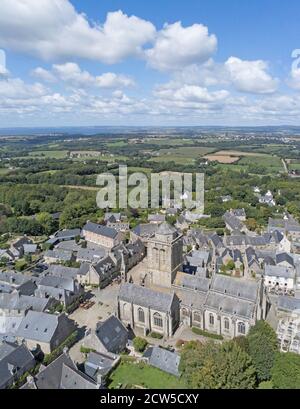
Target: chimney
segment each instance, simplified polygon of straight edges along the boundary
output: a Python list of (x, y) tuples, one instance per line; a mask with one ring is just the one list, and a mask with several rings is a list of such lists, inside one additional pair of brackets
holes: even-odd
[(69, 349), (65, 346), (63, 349), (63, 354), (68, 355)]

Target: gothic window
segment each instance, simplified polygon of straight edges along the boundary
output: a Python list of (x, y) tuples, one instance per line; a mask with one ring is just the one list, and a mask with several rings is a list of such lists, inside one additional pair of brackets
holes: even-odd
[(182, 311), (182, 316), (184, 317), (188, 317), (189, 315), (189, 313), (187, 309), (183, 308)]
[(225, 318), (224, 321), (224, 327), (226, 331), (229, 331), (230, 325), (229, 319), (227, 318)]
[(209, 314), (209, 323), (210, 325), (214, 325), (214, 315), (213, 314)]
[(159, 313), (155, 313), (153, 317), (154, 321), (154, 325), (161, 328), (163, 327), (163, 321), (162, 317)]
[(244, 323), (240, 322), (238, 324), (238, 333), (242, 334), (244, 335), (246, 331), (246, 328)]
[(144, 310), (141, 308), (139, 308), (138, 311), (138, 321), (142, 323), (146, 322), (145, 321), (145, 317)]
[(161, 249), (160, 252), (160, 260), (162, 265), (164, 265), (166, 262), (166, 255), (165, 250)]
[(199, 322), (201, 322), (201, 314), (199, 313), (194, 313), (194, 321)]

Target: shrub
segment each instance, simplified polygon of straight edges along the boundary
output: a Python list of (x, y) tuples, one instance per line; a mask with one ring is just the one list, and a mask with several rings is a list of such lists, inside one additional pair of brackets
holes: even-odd
[(44, 365), (48, 365), (58, 357), (62, 353), (64, 348), (66, 347), (69, 348), (74, 345), (77, 339), (77, 336), (78, 334), (76, 329), (60, 346), (49, 354), (45, 356), (43, 361)]
[(195, 327), (193, 327), (192, 330), (195, 334), (200, 335), (205, 337), (214, 339), (218, 340), (222, 340), (224, 339), (223, 336), (216, 334), (210, 333)]
[(152, 338), (157, 339), (162, 339), (163, 337), (164, 336), (160, 334), (155, 332), (152, 332), (148, 335)]
[(27, 264), (25, 260), (18, 260), (17, 262), (16, 260), (15, 267), (16, 271), (20, 271), (18, 272), (24, 271), (27, 266)]
[(148, 344), (147, 340), (144, 340), (146, 339), (139, 337), (135, 337), (133, 341), (133, 345), (136, 352), (143, 352), (146, 348)]
[(85, 347), (82, 345), (80, 348), (80, 352), (84, 354), (89, 354), (91, 352), (96, 352), (94, 349)]

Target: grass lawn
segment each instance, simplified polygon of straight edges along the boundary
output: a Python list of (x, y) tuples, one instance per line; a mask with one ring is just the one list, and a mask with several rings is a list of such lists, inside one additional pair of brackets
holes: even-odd
[(137, 387), (142, 387), (148, 389), (181, 389), (186, 388), (185, 384), (181, 380), (174, 376), (168, 374), (146, 364), (137, 364), (129, 362), (121, 362), (119, 366), (113, 372), (110, 377), (111, 382), (109, 386), (110, 389), (117, 389), (121, 383), (122, 388), (133, 389)]

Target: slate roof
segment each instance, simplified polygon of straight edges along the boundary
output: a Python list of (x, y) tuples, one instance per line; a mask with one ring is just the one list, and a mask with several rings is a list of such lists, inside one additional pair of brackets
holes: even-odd
[(85, 367), (85, 372), (87, 375), (95, 380), (97, 379), (97, 374), (106, 375), (112, 368), (115, 362), (115, 359), (104, 354), (96, 352), (90, 352), (88, 355), (84, 365)]
[(55, 248), (61, 250), (73, 251), (78, 252), (82, 247), (75, 242), (75, 240), (69, 240), (65, 241), (59, 242)]
[(210, 284), (210, 279), (204, 277), (198, 276), (182, 273), (178, 272), (175, 279), (175, 284), (181, 287), (188, 289), (202, 292), (206, 292), (209, 290)]
[(149, 347), (145, 352), (143, 357), (148, 359), (149, 364), (163, 371), (178, 377), (180, 376), (179, 369), (180, 359), (180, 355), (176, 352), (172, 352), (160, 347)]
[(215, 311), (250, 319), (254, 317), (255, 313), (255, 303), (251, 301), (247, 301), (247, 300), (231, 296), (223, 293), (223, 294), (212, 291), (210, 291), (205, 301), (205, 308), (216, 310)]
[(9, 381), (12, 380), (13, 376), (11, 373), (11, 369), (14, 368), (18, 371), (27, 370), (32, 368), (35, 366), (35, 362), (34, 358), (32, 354), (25, 345), (21, 345), (6, 343), (5, 342), (0, 345), (0, 389), (6, 386)]
[(211, 290), (222, 294), (226, 294), (236, 298), (240, 298), (246, 300), (253, 301), (251, 302), (256, 302), (259, 285), (257, 282), (251, 281), (242, 280), (238, 278), (227, 277), (217, 274), (213, 280), (211, 286)]
[(49, 343), (53, 337), (58, 326), (60, 317), (61, 316), (33, 311), (29, 311), (26, 315), (21, 322), (16, 334), (19, 338), (29, 339), (42, 342)]
[(110, 256), (107, 256), (99, 261), (98, 263), (93, 265), (93, 268), (100, 277), (105, 278), (106, 275), (112, 273), (110, 272), (115, 271), (116, 267), (114, 262)]
[(299, 310), (300, 312), (300, 299), (295, 298), (293, 297), (283, 296), (279, 296), (277, 306), (278, 310), (280, 310), (288, 312), (292, 312), (296, 310)]
[(128, 332), (120, 320), (116, 317), (112, 315), (105, 321), (97, 324), (96, 330), (96, 334), (99, 339), (106, 349), (107, 351), (115, 353), (121, 349), (125, 346), (128, 340)]
[(173, 235), (178, 232), (177, 231), (176, 228), (170, 225), (169, 223), (165, 222), (158, 227), (156, 234), (163, 235)]
[(232, 209), (231, 212), (234, 215), (232, 216), (239, 217), (246, 217), (246, 214), (245, 209)]
[(76, 366), (68, 354), (64, 353), (46, 367), (42, 367), (39, 373), (35, 376), (32, 384), (27, 382), (21, 389), (47, 389), (51, 390), (64, 389), (98, 389), (98, 388), (94, 381), (78, 370)]
[(21, 250), (25, 244), (32, 244), (32, 240), (31, 240), (27, 237), (25, 236), (21, 238), (20, 239), (13, 243), (12, 242), (12, 247), (18, 250)]
[(163, 312), (170, 312), (171, 308), (175, 295), (174, 293), (170, 294), (156, 291), (140, 286), (133, 284), (126, 283), (121, 285), (119, 293), (119, 299), (123, 301), (132, 303), (141, 306)]
[(73, 239), (76, 237), (81, 235), (81, 230), (79, 229), (69, 229), (67, 230), (63, 230), (59, 231), (55, 234), (55, 238), (62, 239)]
[(90, 267), (91, 266), (87, 263), (82, 263), (79, 269), (78, 274), (81, 276), (86, 276), (88, 274)]
[(47, 275), (41, 279), (38, 286), (50, 287), (62, 289), (73, 292), (75, 289), (74, 279), (72, 278), (62, 278), (60, 277)]
[(137, 235), (141, 237), (152, 237), (156, 232), (158, 228), (158, 226), (159, 225), (147, 223), (149, 224), (141, 224), (137, 226), (133, 229), (133, 232)]
[(49, 258), (51, 258), (63, 261), (69, 261), (72, 259), (73, 255), (72, 251), (62, 250), (57, 249), (53, 250), (49, 250), (45, 252), (44, 257)]
[(30, 281), (30, 277), (26, 276), (26, 275), (13, 272), (0, 272), (0, 281), (5, 282), (11, 284), (17, 285), (21, 285), (29, 281)]
[(24, 244), (23, 249), (24, 247), (24, 253), (27, 254), (34, 254), (37, 250), (37, 245), (35, 244)]
[(121, 220), (121, 213), (114, 213), (107, 212), (104, 216), (104, 220), (105, 222), (110, 220), (113, 217), (115, 221), (116, 222)]
[(191, 255), (187, 255), (186, 258), (187, 262), (191, 265), (196, 266), (202, 265), (203, 263), (207, 264), (210, 258), (210, 252), (206, 251), (200, 251), (196, 250), (191, 253)]
[(223, 218), (225, 222), (232, 230), (236, 231), (240, 231), (242, 230), (244, 226), (242, 222), (237, 217), (233, 216), (230, 212), (226, 212), (223, 217)]
[(161, 223), (165, 222), (165, 215), (161, 214), (152, 214), (148, 215), (148, 221), (151, 222)]
[(215, 233), (210, 236), (210, 239), (215, 247), (223, 247), (224, 245), (222, 240), (220, 236), (219, 236)]
[(247, 236), (240, 234), (236, 235), (234, 235), (226, 236), (224, 240), (225, 240), (225, 244), (228, 246), (239, 246), (246, 245), (247, 243)]
[(48, 269), (45, 273), (46, 274), (48, 274), (52, 276), (64, 278), (76, 278), (77, 275), (80, 269), (76, 268), (65, 267), (61, 265), (51, 264)]
[(98, 260), (98, 261), (102, 258), (106, 256), (106, 251), (103, 247), (100, 251), (100, 249), (96, 250), (90, 249), (80, 249), (77, 254), (77, 261), (94, 262)]
[(49, 303), (49, 299), (37, 297), (22, 295), (18, 295), (20, 294), (14, 292), (12, 293), (6, 293), (0, 294), (0, 308), (2, 309), (17, 310), (26, 311), (30, 309), (35, 310), (33, 311), (43, 312), (46, 308)]
[(292, 256), (287, 253), (281, 253), (276, 255), (276, 264), (283, 263), (281, 262), (286, 262), (292, 266), (294, 266), (294, 260)]
[(89, 222), (84, 226), (83, 231), (87, 231), (90, 232), (103, 236), (113, 239), (118, 235), (118, 231), (112, 228), (94, 223), (90, 222)]
[(59, 389), (76, 390), (81, 390), (100, 389), (97, 385), (92, 379), (76, 368), (70, 366), (64, 363), (62, 366), (61, 376), (61, 380)]
[(293, 279), (295, 276), (295, 270), (292, 268), (288, 267), (274, 266), (270, 265), (266, 265), (264, 271), (265, 276), (275, 277), (289, 279)]

